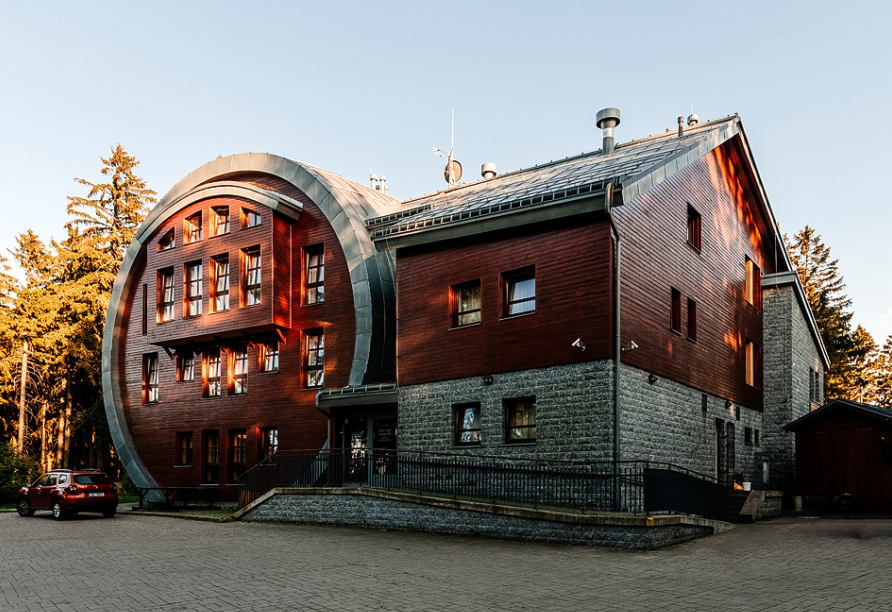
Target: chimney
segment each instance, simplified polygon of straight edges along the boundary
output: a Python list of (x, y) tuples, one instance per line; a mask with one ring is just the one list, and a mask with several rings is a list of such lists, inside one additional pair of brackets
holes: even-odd
[(383, 174), (380, 178), (380, 191), (381, 191), (386, 195), (388, 192), (388, 190), (386, 182), (386, 178)]
[(481, 174), (484, 179), (491, 179), (497, 175), (497, 168), (496, 164), (491, 162), (487, 162), (482, 165), (481, 170)]
[(681, 137), (684, 135), (684, 117), (679, 115), (678, 120), (678, 136)]
[(375, 174), (370, 174), (370, 185), (373, 189), (378, 190), (379, 190), (378, 180), (378, 176)]
[(620, 124), (620, 113), (619, 109), (610, 107), (601, 110), (597, 113), (596, 120), (596, 126), (602, 129), (603, 139), (602, 154), (607, 155), (613, 152), (614, 148), (614, 127)]
[(699, 118), (697, 114), (691, 113), (687, 118), (687, 125), (690, 126), (694, 126), (698, 124)]

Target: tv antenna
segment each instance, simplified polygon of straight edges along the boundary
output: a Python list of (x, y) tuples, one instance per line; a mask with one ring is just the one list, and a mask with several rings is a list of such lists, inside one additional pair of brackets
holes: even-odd
[(448, 155), (436, 147), (433, 147), (433, 152), (441, 158), (447, 159), (447, 163), (444, 169), (444, 178), (451, 188), (458, 185), (462, 175), (462, 168), (461, 163), (454, 159), (454, 109), (452, 109), (452, 128), (450, 148)]

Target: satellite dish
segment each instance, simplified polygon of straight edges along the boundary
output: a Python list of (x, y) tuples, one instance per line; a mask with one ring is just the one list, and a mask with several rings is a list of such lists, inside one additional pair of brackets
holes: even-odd
[(449, 160), (444, 169), (444, 177), (447, 183), (451, 185), (456, 185), (460, 180), (462, 176), (462, 167), (459, 161), (455, 160)]

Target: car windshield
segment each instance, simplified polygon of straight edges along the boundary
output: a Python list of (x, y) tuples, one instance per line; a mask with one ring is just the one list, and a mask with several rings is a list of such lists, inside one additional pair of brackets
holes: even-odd
[(83, 485), (94, 485), (107, 484), (109, 483), (109, 479), (107, 475), (103, 473), (97, 473), (95, 474), (78, 474), (73, 477), (75, 483)]
[(44, 486), (48, 477), (48, 475), (42, 475), (30, 485), (33, 487), (38, 486)]

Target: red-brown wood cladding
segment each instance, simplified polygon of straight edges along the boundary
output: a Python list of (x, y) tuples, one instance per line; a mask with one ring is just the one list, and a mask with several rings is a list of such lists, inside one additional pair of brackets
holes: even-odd
[[(773, 258), (767, 253), (733, 165), (723, 149), (719, 148), (669, 179), (641, 198), (616, 209), (615, 215), (622, 242), (622, 344), (627, 347), (634, 340), (640, 348), (623, 353), (623, 362), (758, 410), (762, 410), (762, 391), (745, 384), (745, 347), (747, 339), (762, 346), (762, 313), (745, 301), (745, 262), (747, 257), (755, 261), (765, 275), (774, 271)], [(701, 252), (687, 243), (687, 208), (689, 204), (701, 215)], [(683, 330), (680, 335), (671, 331), (671, 297), (673, 287), (681, 292)], [(687, 318), (688, 298), (697, 303), (696, 343), (687, 338)]]
[[(354, 302), (348, 267), (335, 232), (316, 205), (293, 185), (274, 177), (254, 173), (229, 176), (215, 180), (237, 180), (280, 192), (304, 203), (304, 210), (296, 222), (276, 217), (271, 210), (252, 203), (238, 202), (236, 198), (218, 198), (201, 201), (163, 223), (148, 245), (147, 259), (152, 258), (154, 266), (132, 271), (138, 286), (125, 306), (125, 321), (118, 370), (126, 417), (137, 451), (151, 474), (159, 483), (171, 486), (196, 486), (202, 481), (203, 431), (218, 430), (220, 438), (220, 482), (226, 499), (235, 499), (236, 487), (223, 484), (230, 481), (231, 431), (246, 429), (248, 434), (248, 467), (257, 462), (260, 451), (259, 428), (278, 427), (280, 449), (318, 449), (326, 440), (327, 420), (315, 407), (316, 389), (302, 388), (303, 330), (323, 329), (325, 333), (325, 387), (347, 386), (355, 344)], [(182, 264), (201, 257), (206, 271), (209, 257), (223, 251), (217, 245), (230, 241), (231, 280), (230, 312), (198, 317), (214, 327), (226, 328), (228, 318), (238, 317), (238, 249), (262, 243), (266, 235), (273, 257), (263, 257), (263, 303), (267, 319), (271, 316), (269, 307), (274, 307), (276, 324), (283, 324), (290, 310), (290, 328), (284, 332), (288, 344), (280, 345), (279, 372), (260, 374), (257, 351), (248, 347), (248, 395), (228, 397), (225, 384), (222, 398), (202, 398), (200, 359), (196, 358), (194, 382), (176, 382), (176, 364), (147, 336), (141, 335), (142, 284), (148, 285), (150, 335), (155, 326), (155, 281), (158, 268), (173, 266), (176, 274), (177, 304), (175, 321), (163, 326), (179, 327), (183, 335), (191, 333), (182, 321)], [(211, 205), (250, 206), (264, 217), (260, 227), (240, 230), (236, 210), (232, 209), (230, 237), (209, 238), (205, 224), (205, 239), (194, 245), (182, 245), (182, 219), (197, 210), (203, 210), (206, 224)], [(325, 249), (325, 303), (302, 307), (301, 288), (302, 253), (305, 247), (323, 244)], [(160, 402), (142, 405), (142, 355), (158, 352), (160, 368)], [(176, 432), (193, 432), (193, 462), (191, 467), (176, 467)], [(158, 254), (156, 242), (171, 227), (177, 228), (177, 247)], [(224, 376), (229, 369), (229, 357), (224, 351), (221, 357)], [(205, 270), (205, 296), (208, 288)]]
[[(398, 347), (398, 383), (403, 386), (441, 380), (551, 366), (610, 357), (610, 320), (611, 254), (609, 226), (593, 216), (588, 221), (574, 220), (537, 225), (479, 238), (397, 251)], [(532, 314), (503, 319), (501, 274), (528, 266), (535, 266), (536, 286), (536, 311)], [(481, 284), (481, 324), (451, 330), (450, 286), (479, 279)], [(584, 352), (570, 345), (579, 337), (587, 347)]]
[(802, 495), (828, 496), (853, 495), (858, 510), (873, 512), (892, 512), (892, 465), (884, 465), (883, 456), (884, 445), (892, 442), (892, 424), (882, 419), (865, 415), (851, 410), (837, 408), (824, 415), (817, 415), (812, 422), (800, 426), (796, 432), (796, 470), (797, 492)]

